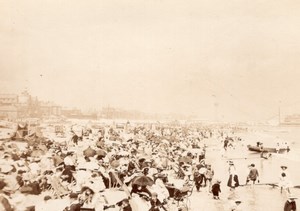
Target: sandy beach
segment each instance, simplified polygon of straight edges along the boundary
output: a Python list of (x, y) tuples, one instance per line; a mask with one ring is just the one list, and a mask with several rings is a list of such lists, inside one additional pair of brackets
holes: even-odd
[[(253, 210), (262, 211), (267, 209), (275, 211), (279, 211), (283, 209), (284, 204), (289, 195), (287, 192), (280, 193), (280, 187), (269, 184), (278, 184), (281, 170), (279, 166), (284, 165), (288, 166), (291, 181), (293, 182), (293, 186), (298, 186), (300, 179), (297, 168), (298, 164), (299, 146), (297, 142), (300, 132), (300, 128), (270, 128), (254, 128), (248, 127), (248, 131), (236, 132), (232, 137), (242, 137), (242, 139), (233, 142), (233, 146), (224, 151), (223, 146), (224, 137), (216, 137), (202, 138), (199, 143), (206, 146), (204, 163), (211, 165), (214, 171), (213, 182), (220, 180), (221, 191), (219, 200), (214, 199), (208, 187), (201, 187), (199, 192), (196, 190), (192, 176), (190, 182), (192, 191), (181, 201), (167, 200), (166, 209), (172, 211), (182, 210), (186, 209), (191, 211), (222, 210), (226, 211), (232, 210), (236, 200), (241, 200), (240, 210)], [(68, 195), (60, 199), (54, 197), (52, 191), (44, 191), (38, 195), (14, 193), (9, 197), (10, 201), (19, 211), (26, 210), (26, 208), (35, 206), (35, 211), (44, 210), (40, 207), (47, 207), (48, 210), (55, 206), (58, 210), (62, 210), (69, 205)], [(250, 143), (255, 144), (256, 141), (262, 139), (267, 136), (269, 139), (289, 141), (291, 150), (289, 153), (281, 154), (274, 154), (268, 159), (261, 158), (259, 153), (249, 152), (246, 145)], [(96, 210), (103, 210), (104, 205), (112, 205), (129, 196), (120, 188), (106, 188), (96, 194), (103, 198), (102, 203)], [(94, 147), (94, 138), (97, 136), (85, 136), (82, 141), (79, 141), (78, 146), (70, 144), (67, 150), (75, 153), (81, 156), (85, 149), (89, 146)], [(233, 162), (239, 179), (240, 186), (235, 189), (234, 194), (230, 191), (227, 185), (229, 174), (228, 170), (229, 166), (229, 161)], [(260, 183), (253, 186), (245, 185), (247, 177), (249, 171), (248, 166), (253, 163), (258, 170)], [(150, 208), (148, 202), (134, 195), (129, 199), (134, 210), (145, 210)], [(44, 128), (44, 135), (50, 137), (58, 143), (69, 142), (71, 137), (56, 137), (51, 129), (51, 125)], [(182, 184), (183, 180), (178, 178), (173, 170), (168, 167), (163, 171), (168, 175), (168, 182), (177, 185)], [(290, 188), (292, 194), (298, 196), (300, 192), (299, 188)], [(183, 150), (185, 154), (188, 152), (196, 152), (197, 150), (188, 147)], [(47, 203), (43, 200), (47, 194), (53, 197)], [(159, 148), (154, 151), (159, 154), (164, 152), (164, 148)], [(145, 141), (141, 137), (137, 142), (144, 146)], [(116, 206), (107, 210), (120, 210)], [(149, 158), (155, 158), (150, 150)], [(130, 138), (130, 132), (123, 137)], [(127, 187), (130, 191), (132, 187), (129, 184)], [(153, 189), (149, 186), (149, 191), (156, 191)], [(105, 141), (106, 144), (111, 143), (109, 140)], [(124, 151), (119, 147), (119, 153)], [(5, 156), (5, 150), (0, 153)], [(74, 192), (75, 190), (70, 189), (69, 192)], [(198, 164), (197, 159), (193, 163)], [(173, 144), (179, 146), (177, 142)], [(93, 189), (93, 184), (89, 186)], [(187, 138), (184, 142), (188, 142)], [(66, 128), (70, 126), (65, 125)]]

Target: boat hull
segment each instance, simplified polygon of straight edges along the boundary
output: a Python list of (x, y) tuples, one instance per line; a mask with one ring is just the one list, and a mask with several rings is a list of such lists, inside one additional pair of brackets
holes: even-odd
[[(247, 145), (249, 151), (258, 152), (267, 152), (274, 153), (278, 152), (276, 150), (276, 148), (268, 147), (263, 147), (263, 148), (255, 146), (248, 145), (248, 147)], [(279, 151), (279, 153), (283, 153), (287, 151), (289, 149), (284, 148), (280, 148)]]

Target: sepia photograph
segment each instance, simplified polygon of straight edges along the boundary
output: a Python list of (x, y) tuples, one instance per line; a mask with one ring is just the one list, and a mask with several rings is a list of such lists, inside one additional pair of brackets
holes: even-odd
[(229, 1), (219, 0), (56, 0), (18, 0), (10, 1), (0, 0), (0, 211), (266, 211), (296, 211), (300, 195), (300, 93), (300, 2), (295, 0), (280, 1), (276, 0)]

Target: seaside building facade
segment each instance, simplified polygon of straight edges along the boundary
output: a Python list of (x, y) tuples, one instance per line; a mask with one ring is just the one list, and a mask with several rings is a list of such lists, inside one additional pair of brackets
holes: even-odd
[(45, 116), (61, 116), (61, 106), (55, 104), (51, 102), (45, 102), (41, 101), (36, 97), (31, 96), (28, 91), (23, 91), (20, 95), (12, 94), (0, 94), (0, 119), (10, 120), (14, 120), (22, 118), (41, 118)]

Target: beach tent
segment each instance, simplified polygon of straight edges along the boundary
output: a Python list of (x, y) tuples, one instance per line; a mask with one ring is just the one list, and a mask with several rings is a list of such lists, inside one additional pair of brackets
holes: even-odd
[(26, 136), (28, 135), (28, 125), (26, 124), (24, 125), (18, 124), (15, 134), (10, 138), (15, 139), (22, 139)]

